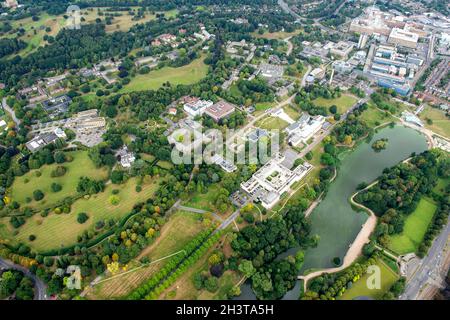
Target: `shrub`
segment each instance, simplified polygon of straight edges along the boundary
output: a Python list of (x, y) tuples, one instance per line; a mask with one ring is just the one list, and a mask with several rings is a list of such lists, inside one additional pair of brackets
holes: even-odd
[(32, 234), (33, 235), (29, 235), (29, 239), (30, 241), (34, 241), (36, 238), (36, 236)]
[(43, 199), (44, 197), (44, 193), (40, 190), (38, 189), (33, 192), (33, 197), (35, 201), (39, 201)]
[(57, 166), (53, 171), (52, 169), (51, 176), (52, 177), (59, 177), (64, 176), (67, 170), (64, 166)]
[(77, 218), (77, 222), (81, 224), (85, 223), (89, 218), (89, 217), (86, 213), (82, 212), (78, 214)]
[(51, 190), (56, 193), (57, 192), (61, 191), (62, 190), (62, 186), (60, 184), (56, 183), (52, 183), (51, 186)]
[(141, 185), (137, 185), (135, 188), (135, 191), (139, 193), (140, 192), (142, 191), (142, 186)]
[(110, 204), (114, 205), (115, 206), (119, 204), (120, 202), (120, 198), (117, 196), (113, 195), (109, 197), (109, 200)]

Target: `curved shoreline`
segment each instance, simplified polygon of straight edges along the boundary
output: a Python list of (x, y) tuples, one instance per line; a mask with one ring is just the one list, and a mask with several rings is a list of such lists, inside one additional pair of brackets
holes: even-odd
[(335, 273), (343, 270), (347, 268), (356, 261), (357, 258), (361, 255), (363, 247), (366, 244), (370, 241), (369, 238), (373, 231), (374, 231), (377, 224), (377, 219), (375, 213), (370, 209), (361, 204), (357, 203), (354, 199), (357, 194), (370, 188), (374, 185), (378, 183), (378, 180), (369, 185), (365, 188), (356, 192), (351, 196), (349, 200), (352, 206), (355, 206), (365, 211), (370, 216), (367, 220), (362, 226), (361, 230), (358, 234), (354, 241), (353, 241), (344, 257), (342, 265), (338, 267), (322, 269), (308, 274), (304, 276), (298, 276), (298, 280), (303, 280), (304, 291), (306, 292), (307, 288), (308, 281), (316, 277), (326, 274)]

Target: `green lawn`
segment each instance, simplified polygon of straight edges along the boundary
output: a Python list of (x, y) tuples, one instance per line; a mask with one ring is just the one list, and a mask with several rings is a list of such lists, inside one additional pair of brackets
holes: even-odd
[[(182, 249), (196, 236), (206, 228), (200, 220), (200, 215), (192, 213), (187, 213), (179, 211), (170, 216), (167, 222), (163, 225), (159, 235), (152, 244), (143, 250), (138, 257), (137, 260), (147, 256), (152, 262), (177, 252)], [(93, 289), (88, 291), (88, 298), (93, 299), (102, 299), (123, 297), (142, 283), (150, 278), (158, 270), (167, 262), (163, 261), (138, 270), (95, 286)]]
[(204, 58), (200, 58), (188, 64), (179, 68), (167, 67), (162, 68), (143, 75), (139, 74), (132, 78), (131, 82), (119, 91), (122, 93), (124, 92), (148, 90), (155, 90), (162, 86), (164, 83), (169, 82), (173, 85), (177, 85), (182, 84), (187, 85), (196, 83), (206, 76), (208, 71), (208, 66), (204, 62)]
[[(445, 115), (444, 111), (434, 108), (427, 106), (424, 110), (420, 115), (420, 117), (423, 121), (426, 127), (439, 134), (450, 138), (450, 119)], [(429, 119), (433, 122), (429, 125), (427, 121)]]
[(429, 225), (437, 208), (436, 204), (433, 203), (431, 199), (426, 198), (422, 198), (419, 203), (415, 211), (408, 216), (406, 220), (403, 232), (398, 235), (391, 236), (388, 247), (391, 250), (399, 254), (403, 254), (417, 251), (418, 247), (423, 239)]
[(289, 115), (289, 117), (295, 121), (299, 119), (300, 117), (301, 112), (293, 107), (292, 106), (288, 106), (283, 108), (284, 112)]
[(281, 130), (285, 129), (289, 124), (285, 121), (278, 117), (274, 116), (267, 116), (260, 120), (254, 125), (263, 129), (270, 130), (276, 129)]
[[(159, 186), (159, 180), (156, 179), (147, 184), (142, 184), (142, 192), (135, 192), (136, 180), (132, 178), (122, 185), (117, 185), (109, 184), (106, 188), (104, 192), (94, 195), (88, 198), (81, 198), (72, 205), (70, 214), (58, 214), (52, 213), (48, 216), (44, 218), (37, 214), (28, 220), (23, 226), (18, 229), (19, 233), (13, 238), (29, 245), (36, 250), (48, 250), (70, 245), (77, 243), (77, 236), (86, 230), (93, 228), (96, 222), (112, 218), (119, 219), (129, 213), (135, 204), (143, 201), (152, 196)], [(114, 189), (120, 190), (117, 196), (121, 201), (116, 205), (111, 205), (109, 199)], [(77, 223), (77, 216), (79, 212), (84, 212), (88, 214), (89, 218), (84, 224)], [(27, 239), (32, 233), (36, 238), (32, 243)], [(4, 218), (1, 222), (9, 224)]]
[[(66, 153), (73, 157), (73, 161), (61, 164), (46, 165), (36, 170), (32, 170), (26, 174), (15, 179), (11, 189), (11, 198), (19, 203), (23, 206), (28, 206), (37, 209), (41, 209), (53, 205), (69, 196), (73, 196), (77, 194), (76, 188), (80, 177), (85, 176), (98, 180), (102, 180), (108, 178), (108, 171), (105, 169), (97, 169), (89, 157), (87, 151), (76, 151)], [(26, 198), (33, 198), (33, 190), (40, 189), (45, 195), (44, 199), (38, 202), (34, 201), (27, 203)], [(51, 172), (59, 165), (66, 167), (67, 171), (65, 175), (61, 177), (51, 177)], [(55, 182), (62, 186), (62, 190), (55, 193), (51, 191), (51, 184)], [(41, 176), (37, 178), (36, 173), (41, 171)]]
[(341, 97), (333, 99), (326, 99), (322, 97), (320, 97), (312, 101), (315, 105), (328, 108), (333, 105), (337, 105), (338, 113), (342, 114), (355, 104), (358, 100), (357, 98), (351, 95), (346, 94), (342, 94)]
[(194, 195), (189, 199), (187, 203), (183, 204), (186, 206), (200, 209), (213, 212), (214, 208), (214, 207), (213, 203), (216, 197), (220, 187), (218, 184), (213, 184), (208, 187), (208, 192), (205, 194), (198, 192), (194, 193)]
[(380, 124), (395, 121), (396, 119), (390, 115), (376, 108), (373, 104), (369, 102), (368, 105), (369, 105), (368, 109), (364, 111), (360, 117), (362, 119), (371, 127), (374, 127)]
[(360, 278), (357, 282), (355, 282), (351, 288), (346, 290), (343, 295), (338, 299), (343, 300), (351, 300), (357, 297), (364, 296), (370, 297), (374, 299), (381, 299), (384, 293), (388, 291), (398, 278), (398, 275), (387, 266), (380, 258), (377, 262), (377, 266), (380, 268), (381, 274), (381, 285), (380, 289), (369, 289), (367, 285), (367, 280), (372, 274), (367, 273)]
[(272, 102), (260, 102), (255, 104), (255, 111), (253, 115), (255, 116), (259, 116), (261, 114), (266, 110), (274, 106), (274, 103)]
[(440, 195), (443, 195), (445, 191), (445, 189), (450, 182), (450, 179), (439, 179), (437, 184), (433, 189), (433, 191)]

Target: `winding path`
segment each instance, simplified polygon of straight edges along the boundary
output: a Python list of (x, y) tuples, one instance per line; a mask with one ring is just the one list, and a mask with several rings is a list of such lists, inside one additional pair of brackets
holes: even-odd
[(370, 241), (369, 238), (371, 234), (375, 229), (377, 222), (376, 216), (374, 212), (368, 208), (354, 201), (355, 196), (359, 193), (368, 189), (374, 185), (378, 183), (378, 181), (375, 181), (364, 189), (359, 191), (352, 195), (350, 199), (351, 204), (369, 213), (369, 217), (366, 222), (362, 225), (362, 229), (358, 234), (356, 238), (351, 245), (344, 258), (342, 265), (338, 267), (319, 270), (306, 275), (307, 276), (299, 276), (298, 279), (304, 281), (304, 291), (306, 291), (308, 281), (316, 277), (326, 274), (335, 273), (343, 270), (353, 264), (356, 259), (361, 255), (362, 251), (364, 245)]

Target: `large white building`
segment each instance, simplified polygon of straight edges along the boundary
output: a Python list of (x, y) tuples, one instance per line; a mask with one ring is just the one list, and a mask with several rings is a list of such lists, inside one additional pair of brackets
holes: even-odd
[(205, 100), (195, 99), (191, 101), (184, 104), (184, 109), (189, 115), (193, 117), (202, 115), (205, 112), (206, 108), (207, 108), (213, 105), (213, 101)]
[(320, 130), (325, 122), (325, 118), (323, 116), (319, 115), (312, 117), (305, 113), (300, 119), (286, 128), (285, 130), (289, 136), (288, 141), (292, 146), (297, 146), (298, 144), (307, 142), (311, 138)]
[(416, 33), (408, 31), (403, 29), (397, 28), (392, 28), (392, 30), (389, 36), (388, 43), (399, 45), (412, 48), (416, 48), (419, 39), (419, 35)]
[(310, 163), (304, 162), (292, 170), (289, 169), (282, 164), (285, 156), (278, 154), (257, 171), (248, 181), (241, 183), (242, 190), (249, 194), (252, 199), (261, 201), (262, 206), (269, 210), (279, 201), (282, 194), (289, 191), (291, 187), (294, 183), (299, 181), (308, 174), (308, 173), (313, 167)]

